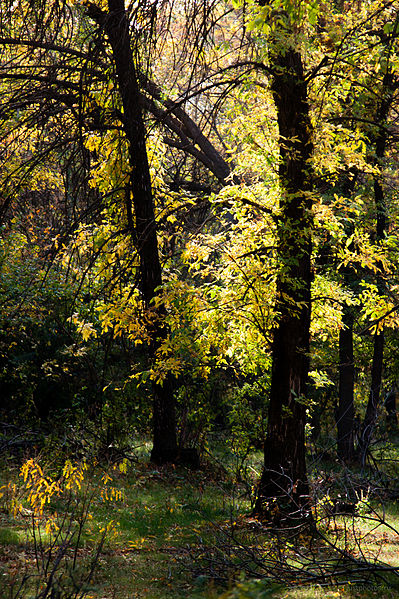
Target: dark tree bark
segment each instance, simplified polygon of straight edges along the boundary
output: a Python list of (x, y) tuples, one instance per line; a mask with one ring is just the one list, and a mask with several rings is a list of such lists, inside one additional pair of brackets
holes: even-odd
[[(365, 416), (359, 441), (359, 453), (361, 464), (365, 464), (367, 453), (373, 434), (377, 418), (381, 392), (384, 349), (384, 329), (376, 331), (374, 338), (373, 358), (371, 374), (371, 388)], [(389, 112), (393, 99), (393, 95), (397, 85), (394, 81), (391, 71), (387, 71), (383, 80), (381, 101), (377, 109), (376, 120), (378, 130), (375, 142), (375, 152), (377, 165), (381, 166), (385, 155), (388, 133), (387, 123)], [(381, 176), (374, 175), (374, 193), (376, 216), (376, 240), (377, 244), (384, 239), (387, 226), (387, 221), (385, 197)], [(377, 287), (380, 294), (384, 293), (385, 287), (382, 275), (377, 276)], [(383, 265), (379, 265), (381, 272)]]
[[(115, 128), (114, 119), (122, 122), (128, 143), (131, 175), (126, 195), (126, 211), (129, 227), (140, 261), (139, 275), (143, 304), (152, 315), (151, 344), (148, 358), (153, 361), (160, 344), (167, 334), (167, 329), (163, 326), (165, 310), (162, 305), (155, 310), (153, 302), (157, 288), (163, 283), (159, 257), (151, 185), (145, 142), (145, 132), (142, 114), (143, 108), (152, 109), (154, 117), (177, 136), (170, 142), (203, 164), (224, 185), (231, 174), (231, 167), (180, 105), (164, 97), (157, 86), (137, 70), (132, 52), (128, 21), (123, 0), (109, 0), (107, 10), (100, 10), (96, 4), (87, 3), (88, 12), (108, 38), (113, 51), (109, 53), (114, 66), (123, 110), (103, 111), (99, 106), (85, 116), (80, 125), (90, 130)], [(86, 93), (93, 105), (94, 98), (87, 89), (86, 83), (70, 81), (62, 69), (60, 75), (55, 67), (54, 72), (49, 75), (5, 71), (0, 74), (0, 79), (19, 80), (29, 86), (21, 97), (13, 98), (18, 110), (50, 99), (63, 109), (78, 113)], [(173, 396), (174, 382), (173, 377), (153, 386), (154, 404), (153, 415), (154, 445), (151, 458), (157, 462), (175, 461), (177, 454), (175, 406)], [(37, 48), (49, 51), (59, 56), (59, 64), (63, 63), (64, 58), (72, 56), (90, 65), (90, 78), (88, 82), (102, 81), (108, 77), (108, 65), (91, 52), (78, 50), (43, 39), (0, 38), (0, 46), (26, 45), (33, 50)], [(179, 451), (178, 459), (188, 462), (187, 452)], [(6, 116), (10, 110), (9, 106), (1, 108)], [(0, 213), (7, 208), (7, 201), (0, 209)], [(143, 87), (140, 91), (140, 81)]]
[(361, 464), (364, 465), (366, 461), (367, 453), (368, 448), (372, 439), (374, 428), (378, 413), (378, 409), (380, 402), (381, 389), (383, 365), (384, 339), (384, 332), (382, 331), (375, 334), (374, 339), (373, 356), (371, 376), (371, 387), (365, 417), (362, 426), (361, 435), (359, 441), (359, 453)]
[[(162, 274), (158, 251), (157, 231), (154, 210), (150, 173), (145, 138), (145, 131), (142, 113), (141, 97), (138, 80), (137, 72), (132, 53), (128, 19), (125, 11), (124, 0), (108, 0), (108, 14), (92, 6), (88, 10), (105, 31), (110, 43), (123, 109), (123, 121), (124, 129), (129, 145), (129, 156), (131, 172), (130, 179), (130, 193), (126, 194), (127, 214), (131, 213), (131, 200), (134, 208), (134, 222), (132, 233), (139, 258), (140, 289), (144, 305), (150, 316), (150, 330), (151, 342), (149, 350), (149, 357), (152, 362), (155, 358), (156, 352), (167, 333), (164, 323), (165, 310), (163, 306), (154, 307), (153, 301), (162, 282)], [(153, 382), (153, 445), (151, 459), (157, 463), (174, 462), (177, 456), (176, 422), (172, 380), (166, 379), (162, 384)]]
[(264, 467), (259, 486), (255, 512), (278, 523), (297, 516), (302, 520), (309, 515), (309, 496), (305, 458), (305, 429), (306, 409), (305, 400), (309, 363), (310, 294), (312, 276), (311, 265), (312, 231), (311, 167), (310, 162), (313, 149), (307, 90), (301, 55), (291, 47), (273, 58), (274, 74), (272, 89), (278, 117), (280, 154), (279, 177), (281, 189), (281, 214), (278, 224), (278, 261), (281, 266), (277, 281), (276, 310), (278, 320), (274, 333), (272, 349), (272, 373), (267, 432), (264, 450)]
[(354, 321), (352, 308), (345, 305), (342, 320), (343, 326), (340, 331), (339, 338), (339, 402), (337, 416), (337, 436), (338, 454), (341, 459), (345, 461), (349, 461), (353, 459), (354, 455), (354, 377), (355, 371), (354, 367), (353, 344), (353, 325)]
[(396, 386), (393, 386), (390, 392), (386, 395), (385, 402), (385, 407), (387, 414), (387, 424), (389, 432), (396, 431), (398, 424), (396, 405), (396, 401), (397, 391)]
[[(180, 104), (163, 97), (161, 90), (157, 85), (142, 74), (141, 73), (140, 78), (144, 89), (150, 97), (143, 96), (144, 107), (155, 117), (157, 121), (167, 127), (179, 139), (173, 139), (165, 136), (164, 140), (169, 146), (177, 148), (192, 156), (200, 162), (223, 184), (228, 184), (232, 171), (231, 165), (222, 157), (220, 153), (213, 145), (206, 136), (201, 129), (185, 111)], [(157, 102), (166, 108), (161, 108), (155, 103)]]
[[(350, 462), (355, 456), (354, 440), (354, 426), (355, 422), (354, 393), (355, 375), (353, 345), (354, 314), (353, 307), (343, 304), (342, 325), (339, 336), (339, 398), (336, 416), (337, 432), (337, 445), (338, 455), (344, 462)], [(358, 292), (357, 279), (357, 274), (351, 266), (346, 265), (339, 267), (339, 272), (346, 287), (356, 293)], [(342, 195), (346, 198), (350, 199), (355, 187), (357, 176), (357, 171), (348, 169), (343, 180)], [(354, 227), (351, 223), (346, 229), (346, 234), (349, 238), (354, 232)], [(349, 249), (354, 250), (352, 243)]]

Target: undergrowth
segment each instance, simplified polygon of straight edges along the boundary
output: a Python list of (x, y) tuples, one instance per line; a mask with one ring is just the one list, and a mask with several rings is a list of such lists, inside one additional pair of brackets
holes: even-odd
[[(3, 585), (0, 596), (9, 599), (159, 599), (191, 597), (195, 599), (239, 599), (331, 597), (399, 597), (398, 576), (399, 512), (391, 496), (382, 497), (377, 482), (363, 489), (361, 473), (324, 474), (322, 467), (313, 476), (313, 493), (317, 500), (314, 512), (317, 533), (266, 529), (251, 516), (251, 493), (257, 474), (257, 464), (249, 461), (234, 472), (234, 458), (224, 465), (219, 451), (217, 461), (207, 460), (200, 471), (169, 467), (157, 468), (141, 460), (120, 460), (106, 467), (94, 461), (67, 462), (53, 467), (42, 459), (28, 459), (19, 469), (9, 464), (1, 470), (0, 495), (0, 574)], [(342, 496), (349, 483), (356, 492), (350, 497)]]

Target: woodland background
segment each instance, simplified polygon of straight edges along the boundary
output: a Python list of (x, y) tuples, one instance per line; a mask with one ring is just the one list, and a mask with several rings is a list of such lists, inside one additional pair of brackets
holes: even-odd
[[(350, 596), (397, 596), (396, 517), (397, 484), (398, 268), (399, 9), (396, 1), (193, 0), (5, 0), (0, 7), (0, 339), (1, 561), (9, 599), (141, 596), (255, 597), (282, 596), (301, 585), (316, 597), (316, 584)], [(127, 561), (138, 574), (123, 579)], [(151, 567), (141, 561), (148, 551)]]

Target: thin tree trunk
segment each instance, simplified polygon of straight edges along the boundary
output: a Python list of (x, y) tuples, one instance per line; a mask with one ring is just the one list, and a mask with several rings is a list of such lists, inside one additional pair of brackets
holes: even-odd
[(337, 436), (338, 454), (341, 459), (345, 461), (353, 460), (354, 454), (354, 372), (353, 339), (353, 323), (354, 321), (352, 308), (345, 306), (342, 321), (343, 326), (340, 331), (339, 338), (339, 401), (337, 419)]
[[(362, 465), (365, 464), (368, 449), (371, 442), (378, 414), (382, 382), (384, 346), (384, 333), (383, 329), (376, 332), (374, 338), (373, 359), (371, 377), (371, 385), (368, 403), (359, 441), (359, 453)], [(375, 143), (376, 160), (379, 167), (382, 163), (385, 153), (388, 133), (387, 122), (389, 111), (393, 98), (393, 94), (396, 87), (393, 80), (392, 73), (388, 72), (384, 75), (382, 90), (382, 99), (377, 111), (376, 120), (379, 128)], [(380, 175), (374, 175), (374, 194), (376, 214), (376, 238), (377, 244), (384, 239), (387, 226), (387, 221), (385, 197)], [(385, 292), (383, 277), (378, 273), (377, 278), (377, 287), (379, 292), (382, 296)]]
[[(337, 448), (339, 457), (344, 461), (350, 462), (354, 457), (354, 426), (355, 422), (354, 397), (355, 372), (354, 365), (353, 342), (354, 315), (352, 307), (344, 304), (342, 316), (342, 326), (339, 336), (339, 399), (336, 417), (337, 431)], [(348, 265), (343, 265), (338, 269), (346, 287), (355, 293), (358, 293), (356, 272)], [(350, 199), (353, 193), (358, 175), (356, 169), (348, 169), (343, 179), (342, 190), (343, 197)], [(354, 234), (354, 227), (352, 223), (344, 228), (348, 239)], [(354, 250), (352, 242), (348, 249)]]
[(279, 175), (281, 190), (281, 215), (278, 225), (278, 260), (281, 267), (277, 282), (276, 307), (278, 321), (274, 333), (272, 349), (272, 373), (267, 432), (264, 450), (264, 467), (259, 486), (255, 512), (278, 523), (297, 517), (301, 520), (309, 517), (309, 494), (305, 458), (305, 430), (306, 410), (305, 399), (309, 365), (309, 345), (312, 231), (311, 168), (309, 162), (312, 155), (312, 126), (310, 122), (306, 80), (304, 75), (301, 55), (291, 48), (271, 59), (275, 69), (272, 90), (278, 116), (280, 156)]
[(396, 407), (396, 400), (397, 392), (396, 385), (394, 385), (391, 390), (387, 395), (385, 401), (385, 407), (387, 414), (387, 426), (389, 433), (395, 432), (398, 427), (398, 423)]
[[(132, 213), (130, 204), (132, 200), (134, 211), (134, 225), (132, 216), (130, 224), (139, 259), (140, 288), (143, 303), (149, 314), (151, 323), (150, 328), (151, 341), (149, 351), (149, 359), (153, 362), (160, 344), (167, 334), (164, 324), (165, 308), (161, 305), (155, 308), (153, 301), (162, 282), (162, 274), (158, 251), (158, 243), (151, 182), (145, 138), (145, 131), (142, 113), (141, 98), (136, 68), (132, 52), (128, 21), (123, 0), (108, 0), (108, 13), (101, 11), (96, 7), (90, 6), (91, 13), (105, 30), (112, 48), (113, 57), (123, 109), (123, 121), (124, 129), (129, 145), (129, 158), (131, 171), (130, 180), (130, 189), (126, 195), (126, 208), (128, 216)], [(152, 460), (158, 463), (163, 463), (176, 460), (177, 453), (176, 423), (172, 381), (168, 379), (161, 384), (153, 382), (153, 448), (151, 456)]]
[(362, 466), (366, 461), (367, 451), (371, 441), (378, 412), (378, 407), (380, 403), (381, 384), (382, 380), (384, 340), (384, 333), (382, 331), (374, 335), (374, 344), (371, 380), (371, 387), (365, 416), (362, 428), (361, 436), (359, 440), (359, 452)]

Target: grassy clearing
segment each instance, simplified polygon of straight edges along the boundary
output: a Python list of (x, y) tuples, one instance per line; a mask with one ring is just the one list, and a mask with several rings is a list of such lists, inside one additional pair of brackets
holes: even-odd
[[(25, 573), (33, 574), (37, 565), (37, 539), (43, 560), (51, 543), (51, 531), (46, 530), (46, 517), (57, 514), (58, 521), (67, 515), (74, 520), (87, 513), (78, 542), (72, 545), (65, 559), (69, 568), (75, 554), (77, 566), (76, 576), (89, 570), (104, 528), (111, 522), (87, 596), (96, 599), (181, 599), (189, 597), (193, 599), (260, 599), (266, 597), (307, 599), (311, 597), (344, 598), (399, 597), (399, 591), (371, 577), (369, 583), (356, 582), (356, 575), (351, 582), (340, 579), (339, 584), (321, 588), (316, 585), (300, 586), (293, 581), (289, 584), (277, 585), (264, 580), (234, 582), (243, 554), (237, 551), (237, 547), (245, 546), (248, 571), (250, 560), (256, 565), (256, 554), (268, 559), (284, 545), (284, 564), (298, 564), (307, 547), (306, 538), (301, 546), (275, 539), (271, 533), (260, 528), (247, 516), (250, 505), (242, 486), (233, 484), (230, 476), (209, 468), (195, 473), (181, 468), (156, 468), (144, 462), (129, 465), (126, 472), (110, 468), (111, 482), (107, 482), (108, 492), (104, 494), (104, 472), (97, 468), (90, 471), (76, 496), (78, 501), (66, 501), (65, 496), (55, 497), (44, 515), (36, 519), (35, 542), (32, 526), (32, 511), (24, 498), (24, 510), (14, 517), (10, 512), (10, 497), (3, 496), (0, 517), (0, 579), (5, 582), (5, 596), (22, 599), (34, 596), (36, 577), (29, 581), (19, 595), (9, 593), (13, 580), (17, 581)], [(331, 542), (354, 558), (365, 557), (399, 567), (399, 537), (393, 529), (399, 530), (399, 511), (395, 502), (386, 505), (386, 524), (376, 522), (374, 511), (381, 513), (380, 506), (375, 505), (362, 517), (336, 516), (323, 521), (324, 533)], [(226, 571), (225, 587), (218, 586), (212, 581), (211, 556)], [(17, 470), (4, 470), (0, 486), (18, 481)], [(321, 545), (316, 550), (325, 558), (325, 552)], [(112, 489), (122, 493), (117, 498)]]
[[(195, 588), (192, 575), (186, 565), (190, 548), (199, 544), (206, 538), (208, 543), (215, 543), (211, 523), (232, 520), (231, 484), (227, 481), (216, 482), (209, 472), (192, 473), (184, 469), (157, 469), (144, 463), (129, 469), (126, 474), (111, 470), (112, 483), (108, 483), (108, 489), (114, 488), (123, 493), (123, 499), (114, 500), (109, 490), (107, 499), (100, 491), (104, 472), (93, 472), (81, 490), (82, 504), (90, 497), (90, 516), (87, 520), (79, 542), (78, 554), (81, 566), (85, 567), (92, 558), (93, 549), (100, 538), (102, 529), (113, 521), (99, 560), (91, 595), (104, 598), (148, 597), (148, 599), (166, 597), (187, 597)], [(31, 522), (32, 512), (24, 499), (24, 511), (15, 517), (10, 512), (10, 498), (3, 497), (3, 506), (0, 518), (0, 580), (7, 580), (9, 585), (23, 572), (34, 570), (34, 542)], [(57, 512), (59, 521), (68, 511), (74, 510), (77, 517), (81, 506), (77, 503), (65, 505), (63, 497), (53, 500), (52, 510)], [(43, 518), (38, 518), (36, 533), (45, 546), (49, 541)], [(0, 486), (18, 480), (17, 472), (3, 472)]]

